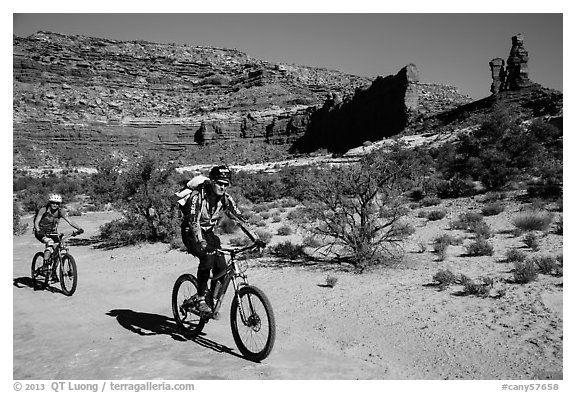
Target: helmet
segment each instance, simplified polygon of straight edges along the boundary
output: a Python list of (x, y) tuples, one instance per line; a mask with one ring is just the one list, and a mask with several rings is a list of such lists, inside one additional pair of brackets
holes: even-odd
[(50, 194), (49, 197), (48, 202), (62, 203), (62, 197), (58, 194)]
[(228, 167), (224, 165), (220, 165), (212, 168), (209, 173), (209, 178), (212, 180), (216, 181), (220, 180), (228, 182), (230, 182), (231, 177), (231, 173), (229, 168)]

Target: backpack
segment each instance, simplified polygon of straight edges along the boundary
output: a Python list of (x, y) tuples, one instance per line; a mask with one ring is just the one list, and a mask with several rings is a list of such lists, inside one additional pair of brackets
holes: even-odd
[(191, 193), (196, 189), (197, 189), (202, 185), (208, 180), (209, 180), (206, 176), (202, 175), (198, 175), (193, 178), (187, 182), (186, 187), (179, 191), (174, 194), (175, 199), (181, 209), (184, 207), (189, 198)]

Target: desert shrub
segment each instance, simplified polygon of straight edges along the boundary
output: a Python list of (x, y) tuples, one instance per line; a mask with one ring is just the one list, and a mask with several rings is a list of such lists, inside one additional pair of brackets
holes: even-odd
[[(307, 203), (304, 211), (306, 219), (304, 223), (312, 233), (325, 239), (327, 249), (337, 249), (341, 258), (351, 263), (361, 271), (366, 267), (386, 261), (402, 250), (396, 246), (403, 240), (404, 232), (398, 230), (398, 225), (405, 209), (399, 203), (401, 195), (415, 185), (413, 181), (421, 175), (423, 170), (418, 164), (419, 157), (415, 152), (397, 147), (390, 152), (376, 152), (362, 157), (359, 163), (347, 166), (317, 168), (307, 173), (308, 177), (302, 180), (307, 186)], [(380, 214), (383, 210), (387, 211), (384, 217)]]
[(446, 213), (446, 211), (444, 210), (433, 210), (429, 212), (428, 212), (426, 216), (427, 219), (431, 221), (434, 221), (439, 220), (445, 217)]
[(504, 261), (507, 263), (512, 263), (523, 262), (526, 258), (526, 254), (523, 252), (519, 250), (515, 249), (511, 249), (506, 252), (505, 259)]
[(262, 219), (266, 220), (270, 218), (271, 217), (271, 213), (266, 211), (265, 212), (261, 212), (260, 215), (262, 218)]
[(285, 258), (293, 260), (303, 257), (305, 254), (304, 250), (304, 246), (300, 244), (294, 244), (289, 241), (285, 241), (287, 242), (278, 243), (270, 248), (270, 252), (274, 255), (278, 257)]
[(563, 216), (560, 216), (560, 218), (558, 222), (556, 224), (554, 230), (554, 234), (561, 235), (563, 235)]
[(287, 219), (295, 222), (296, 223), (301, 223), (306, 221), (306, 217), (305, 210), (304, 208), (297, 208), (294, 210), (289, 211), (287, 215)]
[(448, 246), (461, 244), (461, 240), (451, 236), (447, 234), (443, 234), (433, 239), (433, 252), (438, 255), (439, 260), (444, 260), (447, 252)]
[(104, 247), (120, 247), (137, 244), (148, 241), (152, 237), (151, 233), (147, 230), (148, 228), (142, 217), (130, 215), (126, 216), (101, 225), (100, 228), (100, 238)]
[(489, 295), (490, 287), (485, 283), (478, 283), (468, 279), (464, 285), (463, 294), (474, 296), (485, 297)]
[(420, 200), (420, 205), (424, 207), (434, 206), (439, 204), (441, 203), (441, 199), (437, 197), (427, 196)]
[(495, 202), (497, 203), (490, 203), (484, 206), (481, 210), (481, 211), (484, 216), (492, 216), (497, 215), (501, 213), (505, 210), (505, 205), (502, 203)]
[(146, 241), (157, 241), (169, 243), (173, 237), (180, 235), (179, 224), (179, 212), (169, 196), (178, 188), (176, 172), (173, 166), (163, 167), (162, 162), (157, 156), (148, 155), (143, 157), (130, 167), (122, 171), (117, 170), (118, 176), (115, 180), (118, 193), (113, 203), (118, 209), (123, 211), (124, 218), (119, 220), (112, 226), (101, 233), (102, 241), (111, 247)]
[(420, 187), (417, 187), (409, 191), (409, 197), (411, 200), (416, 202), (422, 200), (423, 197), (424, 199), (425, 194), (424, 190)]
[(284, 225), (279, 228), (278, 229), (277, 234), (280, 236), (287, 236), (292, 234), (292, 228)]
[(282, 198), (284, 199), (280, 200), (280, 206), (284, 208), (288, 208), (295, 207), (299, 204), (298, 201), (293, 198)]
[(225, 216), (220, 220), (218, 228), (221, 232), (221, 233), (228, 234), (232, 234), (236, 232), (239, 228), (237, 223), (233, 220), (226, 216)]
[(468, 255), (473, 256), (491, 256), (494, 252), (493, 247), (486, 239), (482, 238), (477, 238), (470, 244), (466, 247)]
[(318, 248), (322, 246), (322, 243), (312, 236), (306, 236), (303, 240), (303, 244), (305, 247)]
[(256, 229), (255, 232), (258, 236), (264, 243), (268, 243), (271, 239), (272, 238), (272, 234), (269, 232), (265, 230), (260, 229)]
[(277, 223), (282, 221), (282, 219), (280, 215), (278, 214), (274, 214), (272, 218), (272, 222)]
[(500, 192), (490, 191), (486, 193), (484, 197), (483, 202), (487, 204), (497, 204), (503, 200), (506, 199), (506, 193), (504, 192)]
[(252, 211), (256, 213), (260, 213), (268, 211), (268, 205), (264, 203), (259, 203), (261, 204), (257, 204), (252, 207)]
[(547, 275), (550, 275), (556, 272), (558, 268), (557, 259), (551, 256), (541, 256), (533, 259), (540, 273)]
[(546, 211), (538, 210), (528, 211), (521, 212), (513, 218), (512, 223), (515, 227), (525, 232), (532, 231), (544, 231), (548, 229), (553, 220), (554, 216), (552, 213)]
[(338, 281), (338, 278), (329, 274), (326, 277), (326, 286), (332, 288), (335, 286)]
[(442, 290), (446, 288), (450, 285), (455, 283), (457, 278), (455, 274), (451, 271), (448, 269), (444, 270), (440, 270), (433, 276), (433, 280), (437, 282), (439, 286)]
[(19, 236), (20, 235), (24, 234), (28, 228), (29, 224), (21, 222), (21, 218), (22, 212), (20, 206), (15, 202), (13, 202), (13, 235)]
[(482, 221), (474, 223), (469, 230), (474, 234), (476, 238), (482, 238), (487, 239), (492, 237), (493, 235), (492, 231), (489, 226), (485, 221)]
[(525, 245), (529, 248), (530, 248), (534, 251), (538, 251), (539, 249), (539, 244), (538, 239), (535, 233), (531, 232), (526, 234), (522, 240)]
[(474, 184), (470, 180), (466, 179), (459, 175), (456, 175), (448, 180), (443, 180), (438, 182), (437, 189), (438, 198), (439, 197), (443, 199), (465, 197), (474, 195), (476, 192)]
[(468, 231), (472, 230), (479, 224), (477, 223), (483, 222), (484, 218), (481, 214), (472, 212), (466, 212), (460, 214), (457, 220), (455, 220), (450, 223), (450, 227), (453, 229), (467, 230)]
[(536, 265), (532, 259), (527, 259), (521, 262), (516, 262), (514, 266), (513, 276), (513, 280), (515, 283), (524, 284), (534, 281), (537, 277), (538, 273), (538, 270)]
[(563, 255), (561, 254), (556, 257), (557, 266), (557, 270), (556, 275), (561, 276), (563, 276)]

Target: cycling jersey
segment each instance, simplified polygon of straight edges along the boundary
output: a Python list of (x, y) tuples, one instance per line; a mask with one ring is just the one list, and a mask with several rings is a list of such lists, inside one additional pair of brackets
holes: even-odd
[(235, 202), (231, 196), (226, 193), (217, 201), (215, 206), (210, 206), (207, 195), (211, 186), (209, 182), (206, 182), (192, 192), (188, 200), (183, 208), (184, 217), (183, 226), (191, 228), (195, 238), (198, 242), (203, 239), (203, 231), (212, 231), (218, 223), (221, 218), (223, 213), (233, 220), (241, 224), (246, 225), (246, 221), (242, 216)]

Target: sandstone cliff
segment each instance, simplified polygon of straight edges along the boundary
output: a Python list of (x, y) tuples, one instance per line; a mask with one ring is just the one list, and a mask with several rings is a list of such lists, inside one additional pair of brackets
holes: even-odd
[[(39, 32), (27, 38), (14, 37), (13, 56), (14, 162), (39, 164), (48, 160), (84, 165), (93, 164), (103, 157), (113, 154), (128, 157), (156, 150), (168, 158), (184, 161), (208, 159), (224, 145), (238, 147), (233, 149), (252, 151), (258, 143), (281, 147), (284, 152), (305, 134), (311, 135), (312, 146), (334, 148), (329, 141), (336, 135), (347, 138), (346, 146), (356, 146), (367, 140), (381, 139), (397, 132), (412, 121), (471, 101), (451, 87), (418, 83), (416, 66), (409, 66), (395, 76), (379, 77), (375, 80), (326, 69), (296, 65), (276, 64), (251, 58), (242, 52), (232, 49), (183, 46), (140, 41), (126, 42), (45, 32)], [(333, 120), (326, 120), (324, 112), (333, 112), (338, 105), (350, 116), (345, 125), (332, 130)]]

